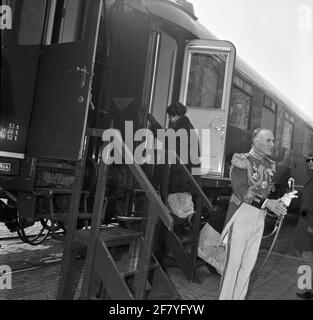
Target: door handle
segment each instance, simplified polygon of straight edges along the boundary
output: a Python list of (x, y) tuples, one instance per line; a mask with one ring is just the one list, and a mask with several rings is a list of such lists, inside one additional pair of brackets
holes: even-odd
[(223, 125), (223, 126), (219, 128), (220, 127), (215, 126), (215, 129), (216, 131), (225, 132), (225, 125)]
[(68, 74), (81, 74), (80, 87), (82, 87), (82, 88), (86, 86), (86, 82), (87, 76), (89, 73), (87, 69), (87, 66), (79, 67), (78, 65), (75, 70), (72, 70), (68, 71)]
[(224, 118), (223, 120), (222, 116), (211, 121), (210, 125), (208, 126), (212, 129), (211, 130), (215, 129), (216, 132), (218, 132), (221, 139), (222, 140), (224, 140), (225, 135), (226, 127), (224, 123)]

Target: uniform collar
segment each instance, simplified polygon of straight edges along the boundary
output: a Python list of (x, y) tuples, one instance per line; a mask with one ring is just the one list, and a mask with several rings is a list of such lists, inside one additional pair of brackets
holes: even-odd
[(265, 159), (265, 155), (262, 153), (261, 153), (258, 151), (253, 147), (252, 147), (249, 153), (252, 157), (258, 160), (263, 161)]

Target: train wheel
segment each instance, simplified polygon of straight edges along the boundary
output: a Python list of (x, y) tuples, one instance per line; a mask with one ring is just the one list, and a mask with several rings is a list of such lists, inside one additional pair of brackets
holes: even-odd
[(20, 238), (23, 242), (33, 246), (37, 246), (43, 243), (47, 238), (50, 234), (51, 232), (46, 229), (45, 227), (41, 227), (41, 228), (38, 234), (36, 235), (31, 234), (27, 234), (26, 229), (28, 229), (23, 226), (23, 223), (20, 223), (17, 232)]
[(66, 231), (64, 224), (64, 223), (58, 221), (54, 221), (54, 223), (52, 226), (52, 221), (49, 219), (40, 219), (40, 221), (42, 225), (44, 228), (52, 233), (52, 232), (56, 232), (60, 230)]

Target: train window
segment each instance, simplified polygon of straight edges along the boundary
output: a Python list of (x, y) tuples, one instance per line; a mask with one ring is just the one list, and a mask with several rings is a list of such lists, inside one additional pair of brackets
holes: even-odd
[(234, 76), (234, 80), (233, 81), (236, 86), (242, 89), (244, 88), (244, 81), (240, 78), (238, 76)]
[(284, 123), (282, 139), (282, 147), (286, 149), (292, 149), (293, 145), (293, 140), (294, 124), (289, 121), (289, 120), (285, 118)]
[(239, 77), (238, 76), (234, 76), (233, 82), (235, 86), (236, 86), (244, 91), (250, 95), (253, 95), (253, 89), (251, 85)]
[(249, 95), (253, 95), (253, 90), (251, 85), (246, 82), (244, 82), (244, 86), (243, 90), (249, 94)]
[(230, 110), (229, 121), (230, 124), (239, 128), (243, 130), (248, 130), (249, 118), (250, 110), (252, 99), (250, 96), (241, 90), (235, 87), (234, 87), (232, 91), (231, 98)]
[(21, 16), (19, 31), (19, 45), (39, 45), (42, 41), (42, 37), (44, 22), (46, 3), (46, 1), (40, 0), (29, 0), (25, 1), (24, 0)]
[(49, 0), (49, 20), (46, 26), (45, 44), (56, 44), (72, 42), (82, 40), (83, 36), (85, 14), (88, 1), (84, 0)]
[(276, 112), (277, 106), (277, 105), (273, 100), (271, 103), (271, 108), (273, 112)]
[(303, 154), (306, 155), (310, 153), (313, 149), (313, 130), (308, 127), (306, 127), (305, 130), (304, 142), (303, 147)]
[(275, 132), (276, 114), (273, 110), (266, 107), (263, 107), (262, 110), (261, 127), (264, 128), (270, 129), (274, 134)]
[(271, 100), (268, 96), (264, 96), (264, 106), (270, 108), (271, 108)]
[(295, 121), (294, 117), (286, 111), (285, 114), (285, 120), (286, 118), (289, 122), (294, 123)]
[(222, 109), (222, 104), (223, 91), (225, 76), (225, 66), (226, 56), (219, 54), (211, 54), (194, 52), (191, 56), (190, 71), (187, 98), (187, 106), (196, 108), (209, 109)]

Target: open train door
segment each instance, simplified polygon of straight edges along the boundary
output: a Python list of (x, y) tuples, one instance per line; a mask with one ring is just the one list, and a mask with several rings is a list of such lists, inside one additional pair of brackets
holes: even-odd
[(180, 101), (186, 105), (188, 109), (187, 114), (195, 128), (199, 130), (198, 133), (200, 139), (201, 151), (201, 169), (198, 174), (204, 175), (223, 176), (224, 168), (225, 143), (233, 74), (236, 52), (235, 48), (232, 43), (226, 41), (210, 40), (195, 40), (188, 43), (186, 49), (181, 88)]
[(47, 15), (47, 23), (45, 33), (45, 42), (42, 48), (43, 53), (40, 63), (38, 77), (38, 83), (28, 144), (27, 155), (52, 159), (61, 159), (75, 161), (81, 159), (88, 112), (91, 96), (91, 86), (100, 18), (103, 4), (101, 0), (54, 0), (48, 2)]
[(25, 158), (26, 149), (33, 104), (39, 62), (41, 54), (41, 44), (43, 28), (43, 23), (45, 15), (45, 0), (21, 0), (17, 1), (7, 0), (0, 3), (4, 5), (1, 9), (1, 86), (0, 94), (1, 96), (0, 111), (0, 175), (19, 175), (21, 159)]

